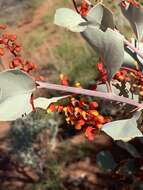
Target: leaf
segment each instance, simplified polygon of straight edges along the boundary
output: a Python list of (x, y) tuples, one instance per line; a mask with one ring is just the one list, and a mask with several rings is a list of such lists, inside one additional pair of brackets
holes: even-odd
[(99, 152), (96, 156), (96, 162), (99, 168), (100, 167), (102, 170), (107, 171), (112, 171), (117, 165), (112, 155), (109, 151), (103, 151)]
[(59, 26), (65, 27), (66, 28), (74, 32), (80, 32), (84, 31), (87, 27), (86, 20), (81, 17), (81, 15), (80, 15), (71, 9), (67, 8), (59, 8), (61, 9), (57, 9), (55, 14), (54, 23), (55, 24)]
[(139, 129), (137, 127), (137, 123), (136, 121), (139, 117), (141, 113), (141, 112), (136, 113), (131, 119), (127, 119), (115, 121), (108, 123), (103, 126), (102, 131), (104, 131), (104, 132), (115, 140), (119, 140), (128, 141), (132, 139), (133, 138), (137, 137), (141, 137), (143, 136)]
[(58, 101), (65, 98), (69, 97), (69, 95), (65, 96), (57, 97), (50, 98), (46, 98), (40, 97), (34, 100), (34, 106), (39, 108), (46, 109), (50, 104)]
[[(141, 69), (142, 71), (143, 69), (143, 60), (137, 53), (137, 57), (141, 64), (140, 63)], [(138, 45), (138, 50), (139, 48), (142, 52), (143, 48), (143, 43), (141, 42), (139, 42)]]
[[(123, 66), (126, 67), (127, 67), (135, 69), (141, 69), (139, 70), (143, 71), (143, 59), (131, 49), (129, 48), (131, 47), (126, 46), (128, 47), (125, 47), (124, 59)], [(131, 39), (132, 44), (135, 48), (136, 47), (141, 50), (143, 49), (143, 43), (141, 42), (137, 42), (136, 39), (132, 38)]]
[[(99, 84), (101, 85), (97, 85), (96, 91), (103, 92), (107, 92), (107, 88), (106, 84)], [(119, 95), (120, 91), (120, 90), (116, 88), (116, 87), (112, 85), (111, 87), (113, 91), (113, 93), (116, 93), (114, 94)]]
[(36, 90), (36, 86), (35, 82), (29, 75), (24, 72), (23, 72), (18, 69), (13, 69), (11, 70), (7, 70), (3, 72), (0, 73), (0, 117), (0, 121), (9, 121), (14, 120), (22, 116), (27, 110), (32, 109), (30, 102), (31, 95), (34, 90)]
[(121, 66), (131, 68), (133, 69), (137, 69), (137, 65), (135, 65), (135, 59), (133, 59), (133, 57), (125, 51), (124, 54), (124, 58), (123, 65)]
[(28, 94), (23, 94), (17, 95), (10, 97), (9, 97), (2, 102), (0, 104), (0, 121), (12, 121), (22, 117), (22, 115), (24, 116), (26, 114), (30, 113), (32, 111), (32, 107), (30, 103), (31, 93), (26, 93)]
[(118, 165), (121, 167), (119, 167), (117, 172), (120, 174), (125, 174), (130, 175), (138, 171), (138, 164), (135, 159), (128, 159), (126, 162), (121, 165)]
[(131, 155), (135, 158), (139, 158), (140, 156), (140, 154), (136, 148), (131, 144), (127, 142), (119, 141), (117, 141), (117, 145), (123, 149), (130, 153), (130, 155)]
[(0, 99), (0, 103), (2, 103), (5, 99), (9, 97), (18, 95), (19, 94), (26, 94), (30, 92), (31, 93), (36, 89), (36, 85), (34, 80), (26, 73), (21, 71), (22, 70), (16, 69), (12, 69), (10, 70), (6, 70), (0, 73), (0, 95), (1, 95)]
[[(89, 11), (87, 18), (89, 19), (88, 21), (84, 20), (81, 16), (72, 10), (66, 8), (62, 8), (57, 10), (55, 15), (55, 19), (54, 23), (60, 26), (66, 27), (67, 28), (72, 31), (77, 32), (82, 32), (82, 35), (93, 48), (94, 49), (100, 53), (103, 58), (105, 62), (106, 69), (107, 69), (108, 78), (109, 82), (113, 76), (120, 67), (123, 62), (124, 52), (124, 47), (123, 36), (117, 32), (109, 28), (106, 27), (109, 27), (114, 28), (113, 18), (110, 11), (101, 4), (96, 5), (91, 11)], [(104, 32), (98, 28), (104, 28), (108, 29)], [(95, 14), (95, 9), (97, 9), (97, 13), (99, 13), (99, 15)], [(106, 26), (106, 22), (108, 19), (109, 16), (110, 18)], [(97, 20), (98, 24), (96, 26), (96, 22)], [(96, 21), (95, 17), (97, 16), (97, 17)], [(107, 15), (107, 20), (106, 18)]]
[(143, 10), (141, 6), (138, 7), (133, 5), (131, 2), (129, 5), (125, 7), (121, 6), (121, 9), (124, 16), (126, 17), (130, 24), (138, 40), (142, 40), (141, 39), (143, 36)]
[(122, 36), (117, 32), (109, 28), (104, 32), (97, 28), (98, 27), (88, 26), (86, 30), (83, 32), (82, 33), (83, 36), (87, 41), (93, 48), (94, 50), (99, 52), (99, 54), (103, 57), (105, 66), (107, 70), (108, 80), (110, 81), (114, 75), (120, 68), (123, 62), (124, 56), (124, 47), (123, 36)]
[(115, 27), (113, 16), (112, 12), (101, 3), (98, 3), (98, 4), (94, 6), (94, 7), (90, 9), (86, 17), (87, 20), (94, 25), (100, 29), (104, 31), (106, 31), (107, 27), (108, 28), (114, 29)]
[[(31, 96), (31, 92), (29, 92), (29, 93), (17, 95), (9, 97), (1, 103), (0, 104), (0, 121), (11, 121), (15, 120), (19, 118), (21, 118), (27, 115), (33, 111), (32, 105), (30, 103)], [(34, 100), (34, 106), (35, 108), (39, 108), (46, 109), (51, 103), (56, 102), (59, 100), (64, 99), (62, 98), (66, 98), (69, 96), (60, 96), (62, 97), (58, 97), (50, 98), (51, 99), (40, 97)]]

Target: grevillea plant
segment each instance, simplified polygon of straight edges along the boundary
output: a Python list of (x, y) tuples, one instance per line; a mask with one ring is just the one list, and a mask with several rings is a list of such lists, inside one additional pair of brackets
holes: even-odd
[[(67, 123), (74, 126), (80, 132), (84, 131), (89, 140), (94, 140), (96, 132), (103, 131), (109, 135), (115, 140), (121, 139), (127, 141), (135, 137), (141, 137), (142, 135), (141, 131), (137, 128), (136, 120), (140, 117), (143, 106), (142, 102), (143, 94), (143, 76), (142, 72), (143, 68), (143, 53), (141, 49), (143, 46), (141, 42), (143, 31), (143, 7), (137, 2), (133, 0), (120, 0), (119, 5), (123, 14), (129, 22), (134, 32), (136, 38), (130, 42), (119, 31), (115, 24), (113, 14), (104, 4), (100, 3), (92, 5), (90, 1), (83, 0), (80, 7), (77, 7), (75, 1), (73, 1), (76, 11), (68, 8), (61, 8), (56, 11), (54, 24), (67, 28), (73, 32), (80, 32), (82, 36), (96, 52), (98, 52), (100, 56), (99, 62), (94, 66), (98, 69), (100, 76), (96, 81), (93, 89), (93, 85), (90, 89), (84, 89), (79, 83), (72, 87), (71, 87), (67, 77), (60, 75), (61, 85), (53, 84), (47, 82), (41, 77), (33, 77), (31, 71), (37, 68), (31, 61), (24, 61), (21, 55), (20, 56), (21, 47), (16, 41), (16, 36), (4, 32), (1, 34), (0, 41), (1, 46), (0, 51), (0, 56), (4, 56), (4, 49), (7, 48), (12, 54), (13, 57), (9, 65), (9, 69), (5, 70), (0, 73), (0, 90), (1, 95), (0, 104), (0, 121), (10, 121), (22, 118), (31, 112), (36, 110), (37, 107), (45, 109), (49, 112), (53, 111), (57, 111), (64, 114)], [(34, 93), (37, 89), (41, 89), (46, 88), (50, 90), (62, 91), (68, 93), (68, 95), (49, 99), (41, 97), (37, 98), (34, 98)], [(118, 118), (112, 113), (118, 109), (128, 113), (130, 111), (126, 118)], [(61, 99), (66, 99), (67, 99), (66, 103), (60, 104), (54, 103)], [(0, 29), (5, 29), (5, 26), (1, 25)]]

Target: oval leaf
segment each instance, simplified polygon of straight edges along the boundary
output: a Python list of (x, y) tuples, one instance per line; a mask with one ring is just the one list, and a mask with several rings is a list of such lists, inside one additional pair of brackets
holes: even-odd
[(36, 89), (36, 85), (34, 80), (27, 74), (18, 69), (10, 69), (12, 70), (7, 70), (0, 73), (0, 91), (1, 95), (0, 99), (0, 103), (2, 102), (7, 98), (13, 96), (15, 96), (19, 94), (26, 94), (30, 92), (31, 93)]
[(28, 94), (23, 94), (12, 96), (13, 97), (8, 97), (7, 99), (0, 103), (0, 121), (12, 121), (22, 117), (23, 116), (24, 116), (32, 111), (32, 107), (30, 103), (31, 93), (26, 93)]
[(130, 68), (134, 69), (137, 69), (138, 65), (135, 64), (135, 59), (133, 59), (133, 57), (125, 51), (124, 54), (124, 58), (123, 65), (121, 66)]
[(65, 96), (57, 97), (50, 98), (46, 98), (40, 97), (34, 100), (34, 106), (38, 108), (46, 109), (50, 104), (58, 101), (65, 98), (69, 97), (69, 95)]
[(106, 31), (107, 27), (108, 28), (114, 29), (115, 26), (112, 12), (101, 3), (98, 3), (98, 4), (94, 6), (94, 7), (90, 9), (86, 17), (87, 19), (87, 20), (100, 29), (104, 31)]
[[(97, 86), (96, 91), (103, 92), (108, 92), (107, 89), (107, 88), (106, 84), (101, 84)], [(114, 93), (114, 94), (119, 95), (120, 91), (121, 90), (117, 89), (114, 85), (113, 86), (111, 82), (111, 87)]]
[(141, 137), (143, 136), (139, 129), (137, 127), (137, 123), (136, 121), (141, 113), (140, 112), (136, 114), (140, 114), (137, 116), (135, 115), (133, 118), (129, 119), (115, 121), (108, 123), (103, 126), (102, 131), (104, 131), (104, 132), (115, 140), (119, 140), (128, 141), (132, 139), (133, 138), (137, 137)]
[(108, 172), (111, 171), (116, 168), (117, 164), (114, 159), (112, 155), (109, 151), (103, 151), (99, 152), (96, 156), (96, 162), (98, 166), (99, 167), (104, 171)]
[(86, 30), (82, 33), (83, 36), (87, 41), (93, 48), (94, 50), (98, 51), (103, 58), (104, 60), (105, 66), (107, 70), (108, 80), (111, 80), (114, 75), (120, 68), (123, 62), (124, 56), (124, 47), (123, 36), (121, 36), (118, 32), (111, 30), (113, 29), (108, 28), (106, 32), (101, 31), (101, 30), (96, 27), (88, 26)]
[(65, 27), (66, 28), (74, 32), (81, 32), (85, 30), (87, 26), (86, 25), (86, 21), (80, 16), (82, 15), (80, 15), (71, 9), (67, 8), (59, 8), (61, 9), (57, 9), (55, 14), (54, 23), (55, 24), (59, 26)]
[(123, 149), (130, 153), (130, 155), (131, 155), (135, 158), (139, 158), (140, 157), (140, 153), (138, 151), (135, 147), (136, 146), (134, 146), (128, 142), (118, 141), (117, 140), (117, 145)]
[(124, 16), (126, 17), (130, 24), (138, 40), (142, 40), (141, 39), (143, 36), (143, 10), (141, 6), (137, 7), (139, 6), (135, 6), (131, 3), (125, 7), (121, 6), (121, 9)]
[[(33, 109), (31, 104), (30, 102), (31, 98), (31, 94), (30, 92), (26, 94), (22, 94), (9, 97), (1, 103), (0, 104), (0, 121), (12, 121), (25, 116), (32, 112)], [(50, 98), (51, 99), (40, 97), (34, 100), (34, 106), (35, 108), (39, 108), (46, 109), (51, 103), (56, 102), (59, 100), (64, 99), (62, 98), (66, 98), (69, 96), (60, 96), (62, 97), (58, 97)]]
[[(138, 69), (142, 71), (143, 71), (143, 59), (128, 46), (125, 47), (124, 57), (124, 61), (122, 66), (134, 69)], [(137, 39), (131, 38), (132, 45), (135, 47), (136, 47), (141, 50), (143, 49), (143, 44), (142, 42), (138, 42), (138, 44), (136, 40)]]
[(18, 69), (10, 69), (12, 70), (7, 70), (0, 73), (0, 117), (0, 121), (9, 121), (14, 120), (20, 117), (27, 112), (32, 109), (32, 107), (30, 103), (30, 100), (32, 92), (36, 89), (36, 85), (34, 80), (27, 74)]

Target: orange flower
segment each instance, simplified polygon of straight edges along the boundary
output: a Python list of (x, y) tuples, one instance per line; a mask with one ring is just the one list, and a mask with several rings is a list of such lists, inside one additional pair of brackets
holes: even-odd
[(88, 140), (93, 141), (95, 137), (94, 135), (94, 131), (95, 129), (93, 127), (89, 126), (86, 128), (85, 135), (88, 139)]
[(97, 109), (98, 107), (98, 103), (94, 101), (92, 102), (90, 102), (89, 105), (90, 109)]
[(58, 105), (57, 110), (59, 113), (62, 112), (64, 107), (62, 105)]
[(87, 16), (88, 9), (88, 5), (86, 1), (84, 0), (83, 0), (81, 5), (81, 9), (80, 12), (82, 16)]
[(62, 74), (60, 74), (60, 81), (61, 85), (68, 86), (69, 84), (67, 76), (66, 76)]
[(99, 112), (96, 110), (89, 110), (88, 113), (89, 113), (96, 117), (99, 116)]
[(81, 119), (82, 120), (79, 120), (75, 126), (75, 129), (80, 130), (81, 130), (82, 127), (85, 123), (85, 121)]
[(102, 124), (106, 123), (105, 122), (105, 120), (103, 116), (102, 115), (98, 115), (96, 118), (97, 122), (101, 123)]
[(56, 108), (54, 104), (50, 104), (50, 105), (47, 110), (47, 113), (51, 113), (55, 111)]

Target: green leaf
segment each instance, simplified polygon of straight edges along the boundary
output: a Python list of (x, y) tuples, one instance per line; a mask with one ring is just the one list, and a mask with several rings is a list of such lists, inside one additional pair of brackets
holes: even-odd
[(114, 75), (120, 68), (123, 62), (124, 56), (124, 47), (123, 36), (119, 33), (109, 28), (104, 32), (96, 27), (94, 26), (88, 26), (86, 30), (83, 32), (82, 33), (83, 36), (86, 40), (93, 48), (94, 50), (99, 52), (100, 56), (104, 59), (104, 63), (107, 70), (108, 80), (110, 81)]
[(68, 95), (66, 96), (54, 97), (50, 98), (46, 98), (40, 97), (34, 100), (34, 106), (38, 108), (46, 109), (50, 104), (58, 101), (65, 98), (70, 97)]
[[(101, 85), (97, 85), (96, 91), (103, 92), (107, 92), (107, 88), (106, 84), (99, 84)], [(116, 95), (119, 95), (120, 91), (120, 90), (116, 88), (116, 87), (112, 85), (112, 84), (111, 82), (111, 87), (113, 91)]]
[(127, 142), (119, 141), (117, 141), (117, 145), (123, 149), (124, 149), (128, 152), (131, 154), (129, 155), (131, 155), (135, 158), (139, 158), (140, 156), (140, 154), (135, 147), (131, 144)]
[(31, 95), (34, 90), (36, 90), (36, 85), (32, 78), (27, 74), (17, 69), (13, 69), (11, 70), (7, 70), (3, 72), (0, 73), (0, 91), (1, 95), (0, 100), (0, 121), (9, 121), (14, 120), (20, 117), (27, 112), (32, 109), (30, 102)]
[(136, 161), (133, 159), (128, 159), (130, 160), (126, 160), (128, 161), (123, 164), (123, 166), (122, 164), (118, 170), (118, 173), (122, 174), (126, 174), (130, 175), (134, 173), (138, 170), (138, 166)]
[[(57, 9), (55, 14), (54, 23), (55, 24), (59, 26), (65, 27), (66, 28), (74, 32), (80, 32), (84, 31), (87, 27), (86, 25), (86, 21), (80, 16), (82, 15), (80, 15), (71, 9), (67, 8), (59, 8), (61, 9)], [(85, 23), (85, 27), (84, 25)]]
[(117, 166), (116, 162), (115, 162), (113, 157), (111, 153), (108, 151), (102, 151), (96, 155), (96, 162), (98, 166), (98, 167), (107, 172), (110, 171), (111, 171)]
[(2, 102), (0, 104), (0, 121), (12, 121), (22, 117), (23, 116), (24, 116), (32, 111), (32, 107), (30, 103), (31, 93), (24, 93), (26, 94), (22, 94), (13, 96), (7, 98)]
[(26, 94), (30, 92), (31, 93), (36, 89), (36, 85), (34, 80), (26, 73), (21, 71), (22, 70), (16, 69), (12, 69), (10, 70), (6, 70), (0, 73), (0, 91), (1, 95), (0, 99), (0, 103), (4, 101), (6, 98), (20, 94)]
[(141, 113), (142, 112), (137, 112), (131, 119), (127, 119), (121, 120), (110, 122), (104, 125), (102, 129), (103, 132), (104, 130), (104, 132), (115, 140), (119, 140), (128, 141), (132, 139), (133, 138), (137, 137), (141, 137), (143, 136), (139, 129), (137, 127), (137, 123), (136, 121), (139, 117)]
[(113, 16), (112, 12), (101, 3), (98, 3), (98, 4), (94, 6), (94, 7), (90, 9), (86, 17), (89, 22), (93, 25), (104, 31), (106, 31), (108, 27), (109, 28), (114, 29), (115, 27)]
[(141, 40), (143, 36), (143, 10), (141, 6), (138, 7), (133, 5), (134, 4), (130, 3), (125, 7), (121, 6), (121, 9), (124, 16), (126, 17), (130, 24), (138, 40)]

